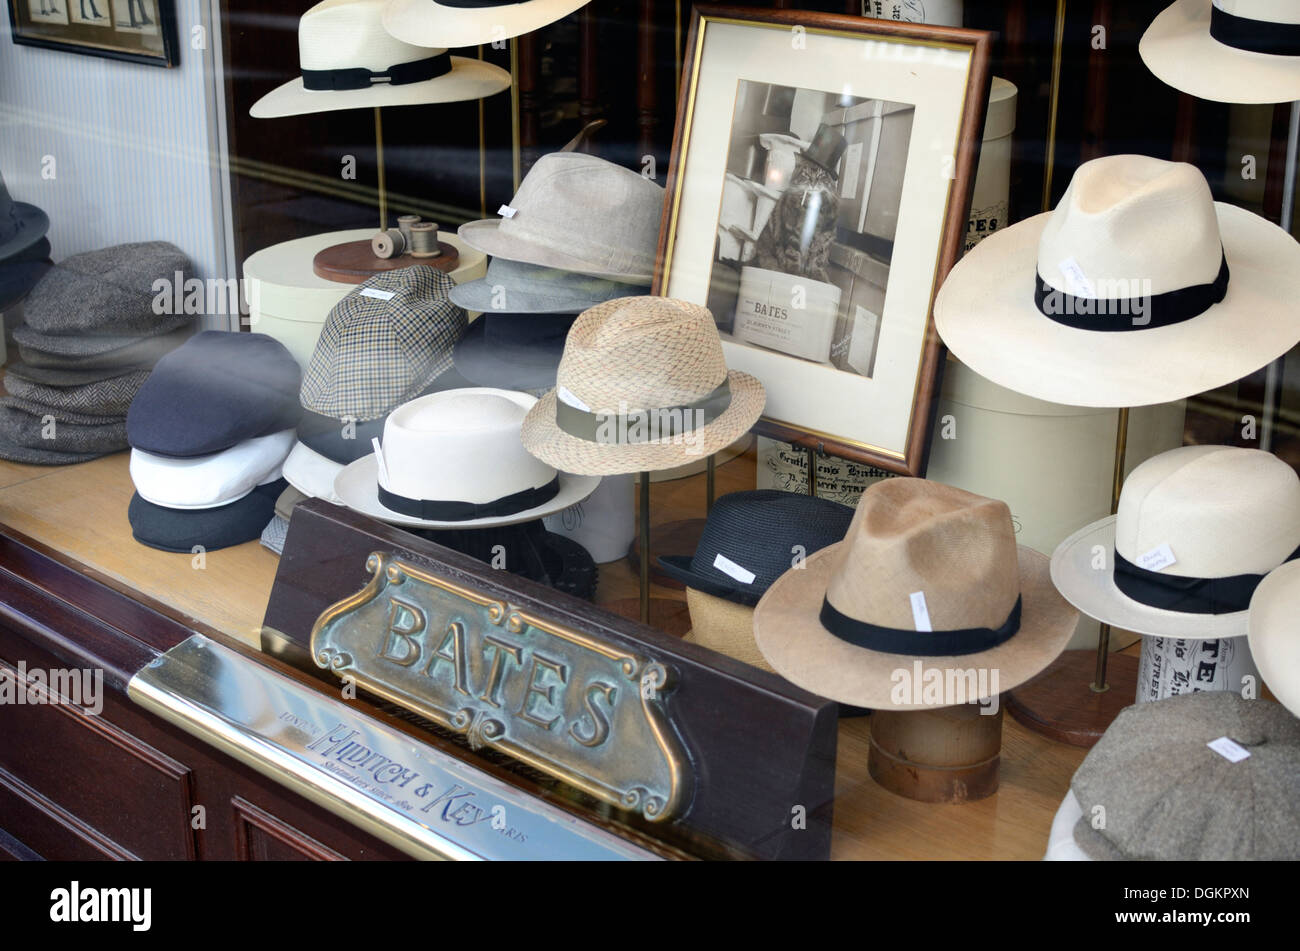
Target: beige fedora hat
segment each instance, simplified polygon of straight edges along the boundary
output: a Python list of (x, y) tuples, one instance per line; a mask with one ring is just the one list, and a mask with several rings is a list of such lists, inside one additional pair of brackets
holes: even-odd
[(638, 173), (595, 156), (574, 152), (556, 152), (541, 156), (526, 175), (503, 217), (469, 222), (459, 227), (457, 235), (474, 249), (495, 257), (633, 284), (649, 284), (653, 278), (665, 189)]
[(395, 38), (383, 28), (382, 16), (386, 0), (323, 0), (301, 15), (298, 32), (301, 75), (260, 98), (249, 111), (254, 118), (270, 118), (360, 108), (428, 104), (479, 99), (507, 89), (512, 84), (508, 71), (477, 59), (448, 55), (446, 48), (418, 45)]
[(1217, 446), (1186, 446), (1160, 454), (1135, 467), (1122, 488), (1117, 514), (1093, 523), (1063, 541), (1051, 557), (1051, 576), (1061, 594), (1083, 613), (1110, 625), (1143, 634), (1188, 639), (1246, 636), (1249, 601), (1264, 575), (1300, 553), (1300, 479), (1291, 467), (1269, 453), (1253, 449)]
[(1178, 0), (1158, 15), (1140, 39), (1139, 54), (1152, 73), (1167, 85), (1201, 99), (1228, 103), (1257, 104), (1288, 102), (1300, 99), (1300, 5), (1286, 0)]
[(1295, 716), (1300, 717), (1300, 560), (1282, 565), (1265, 577), (1256, 590), (1251, 600), (1248, 618), (1248, 640), (1252, 656), (1264, 681), (1277, 699)]
[(1300, 315), (1291, 303), (1300, 295), (1300, 244), (1283, 230), (1257, 215), (1213, 200), (1204, 176), (1191, 165), (1130, 154), (1095, 159), (1080, 166), (1056, 209), (995, 232), (966, 254), (951, 271), (935, 300), (936, 329), (953, 354), (979, 374), (1011, 390), (1049, 402), (1088, 407), (1139, 406), (1173, 401), (1235, 381), (1262, 367), (1300, 342)]
[[(1016, 544), (1011, 514), (1005, 503), (922, 479), (896, 478), (875, 483), (864, 492), (845, 540), (818, 552), (777, 580), (756, 606), (754, 623), (757, 646), (776, 672), (801, 687), (842, 703), (875, 709), (931, 709), (979, 699), (1015, 687), (1042, 671), (1065, 648), (1079, 617), (1052, 587), (1046, 556)], [(943, 689), (933, 698), (923, 686), (957, 684), (964, 697)]]
[(586, 5), (590, 0), (465, 0), (391, 0), (384, 11), (384, 25), (390, 32), (411, 42), (457, 48), (491, 43), (534, 31), (564, 17)]
[(602, 475), (670, 469), (721, 450), (745, 433), (758, 420), (765, 404), (765, 389), (755, 377), (727, 369), (715, 323), (707, 308), (675, 299), (644, 296), (615, 299), (584, 311), (570, 329), (556, 375), (557, 387), (545, 394), (529, 412), (522, 428), (523, 444), (531, 454), (563, 472)]

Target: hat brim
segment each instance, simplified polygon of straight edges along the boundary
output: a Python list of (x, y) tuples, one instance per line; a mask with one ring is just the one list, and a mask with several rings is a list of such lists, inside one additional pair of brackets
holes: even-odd
[(556, 386), (556, 370), (562, 357), (565, 340), (561, 338), (551, 346), (521, 345), (512, 346), (486, 340), (486, 315), (473, 322), (462, 339), (455, 346), (453, 352), (454, 365), (458, 372), (476, 386), (487, 386), (518, 390), (541, 390)]
[(627, 284), (646, 285), (653, 280), (653, 260), (647, 260), (644, 267), (634, 272), (621, 272), (611, 271), (553, 245), (539, 244), (500, 230), (501, 219), (485, 219), (465, 223), (458, 228), (458, 236), (472, 248), (489, 255), (513, 261), (568, 271)]
[(991, 381), (1019, 393), (1058, 404), (1106, 408), (1142, 406), (1179, 400), (1242, 379), (1300, 343), (1300, 322), (1291, 303), (1300, 296), (1300, 245), (1288, 233), (1253, 213), (1222, 203), (1214, 204), (1231, 279), (1224, 300), (1195, 318), (1164, 327), (1118, 332), (1079, 330), (1061, 325), (1041, 313), (1033, 301), (1039, 240), (1051, 213), (1041, 214), (991, 234), (964, 256), (952, 270), (937, 296), (934, 310), (936, 330), (950, 351), (961, 361)]
[[(499, 310), (494, 304), (495, 288), (503, 286), (509, 306), (508, 312), (515, 314), (575, 314), (616, 297), (627, 296), (633, 292), (625, 282), (620, 282), (617, 291), (610, 296), (594, 297), (587, 295), (564, 295), (507, 283), (495, 282), (489, 278), (482, 278), (457, 285), (448, 292), (449, 300), (466, 310), (487, 313)], [(648, 295), (649, 283), (643, 289)], [(548, 285), (548, 291), (553, 289), (553, 285)]]
[(658, 557), (658, 562), (664, 573), (690, 587), (709, 595), (745, 606), (751, 607), (757, 604), (762, 594), (723, 585), (714, 579), (702, 576), (691, 570), (691, 556), (662, 555)]
[(1295, 716), (1300, 717), (1300, 638), (1296, 634), (1296, 594), (1288, 594), (1300, 588), (1300, 562), (1292, 562), (1278, 568), (1264, 579), (1256, 590), (1249, 609), (1248, 640), (1251, 656), (1265, 682), (1278, 700)]
[[(1176, 612), (1149, 606), (1128, 597), (1115, 584), (1112, 573), (1115, 556), (1115, 516), (1109, 516), (1076, 532), (1060, 544), (1051, 557), (1051, 577), (1061, 594), (1083, 614), (1114, 627), (1145, 635), (1190, 639), (1212, 639), (1247, 635), (1248, 610), (1219, 615)], [(1105, 551), (1105, 569), (1093, 567), (1097, 546)]]
[(1038, 674), (1060, 655), (1074, 632), (1079, 615), (1052, 587), (1047, 556), (1022, 546), (1017, 550), (1022, 604), (1020, 630), (1008, 640), (989, 650), (958, 656), (915, 656), (871, 651), (840, 639), (820, 625), (819, 616), (830, 579), (839, 565), (847, 542), (839, 542), (808, 557), (802, 569), (787, 570), (770, 588), (755, 608), (755, 636), (759, 649), (777, 672), (798, 686), (838, 702), (871, 709), (902, 710), (934, 709), (947, 704), (895, 703), (891, 695), (897, 690), (895, 671), (905, 670), (909, 676), (919, 662), (925, 679), (933, 669), (942, 681), (946, 670), (988, 669), (997, 671), (996, 691), (1007, 692)]
[(373, 453), (344, 467), (335, 478), (334, 493), (348, 508), (380, 521), (405, 527), (428, 529), (471, 529), (518, 524), (542, 518), (585, 500), (597, 487), (600, 479), (561, 472), (559, 476), (559, 491), (556, 496), (541, 505), (510, 515), (455, 521), (441, 521), (420, 519), (390, 510), (378, 500), (377, 459)]
[(739, 371), (728, 371), (732, 402), (724, 412), (693, 435), (694, 447), (679, 439), (637, 444), (603, 444), (580, 439), (561, 430), (556, 422), (556, 391), (552, 390), (541, 397), (525, 417), (522, 429), (522, 443), (530, 453), (560, 471), (599, 476), (671, 469), (704, 458), (726, 447), (750, 429), (761, 415), (765, 404), (765, 391), (758, 379)]
[(1158, 15), (1144, 33), (1139, 44), (1139, 54), (1150, 71), (1165, 84), (1200, 99), (1236, 104), (1270, 104), (1300, 100), (1300, 57), (1257, 53), (1236, 49), (1219, 42), (1210, 36), (1211, 0), (1178, 0)]
[(11, 206), (12, 216), (18, 220), (20, 225), (15, 234), (0, 244), (0, 262), (25, 250), (43, 238), (47, 234), (50, 222), (47, 214), (41, 209), (29, 203), (14, 201)]
[(385, 7), (382, 20), (385, 29), (409, 43), (433, 47), (458, 48), (486, 44), (531, 32), (562, 18), (586, 5), (590, 0), (529, 0), (486, 7), (465, 7), (449, 6), (426, 0), (394, 0)]
[(342, 501), (334, 494), (334, 482), (339, 473), (344, 469), (344, 465), (328, 458), (299, 441), (292, 448), (282, 467), (282, 476), (291, 486), (307, 497), (318, 498), (340, 505)]
[(309, 90), (304, 87), (302, 77), (297, 77), (271, 91), (256, 102), (249, 111), (253, 118), (274, 118), (364, 108), (442, 103), (480, 99), (509, 88), (511, 84), (510, 74), (504, 69), (481, 60), (451, 56), (452, 71), (422, 82), (397, 85), (382, 83), (355, 90)]

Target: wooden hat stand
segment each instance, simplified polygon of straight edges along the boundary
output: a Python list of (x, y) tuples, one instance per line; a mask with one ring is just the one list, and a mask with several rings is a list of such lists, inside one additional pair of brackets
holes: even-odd
[(985, 707), (975, 703), (924, 710), (876, 710), (872, 712), (868, 770), (873, 779), (884, 788), (903, 797), (923, 802), (956, 803), (976, 801), (992, 795), (998, 788), (1003, 716), (1000, 701), (995, 714), (984, 713)]

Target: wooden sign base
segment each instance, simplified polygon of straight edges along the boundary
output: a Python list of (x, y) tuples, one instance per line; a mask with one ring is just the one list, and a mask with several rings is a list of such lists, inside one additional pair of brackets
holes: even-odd
[(437, 257), (419, 258), (409, 254), (387, 259), (376, 257), (368, 239), (334, 245), (319, 252), (313, 257), (313, 273), (323, 279), (343, 283), (359, 284), (376, 274), (416, 266), (429, 266), (448, 273), (455, 269), (459, 262), (459, 252), (455, 247), (439, 240), (438, 245), (441, 252)]
[(1001, 705), (996, 714), (984, 715), (979, 704), (966, 704), (932, 710), (895, 711), (877, 710), (871, 716), (871, 742), (868, 763), (869, 773), (881, 786), (903, 797), (925, 802), (962, 803), (986, 798), (997, 791), (1003, 717)]
[(1006, 695), (1006, 705), (1012, 717), (1030, 730), (1054, 740), (1087, 749), (1097, 742), (1122, 709), (1136, 702), (1139, 659), (1128, 654), (1112, 653), (1108, 656), (1106, 677), (1108, 689), (1102, 692), (1092, 691), (1091, 684), (1095, 677), (1096, 650), (1071, 650), (1063, 652), (1043, 673)]

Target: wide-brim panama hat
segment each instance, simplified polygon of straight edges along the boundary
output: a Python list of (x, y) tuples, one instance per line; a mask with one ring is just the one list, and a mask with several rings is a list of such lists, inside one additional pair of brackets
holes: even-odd
[(44, 238), (48, 231), (50, 222), (47, 213), (33, 204), (13, 200), (8, 191), (2, 175), (0, 175), (0, 261), (20, 253)]
[[(398, 407), (386, 420), (380, 455), (373, 453), (345, 466), (335, 478), (334, 493), (348, 508), (381, 521), (411, 528), (436, 529), (470, 529), (517, 524), (543, 518), (586, 499), (598, 486), (600, 479), (558, 471), (528, 456), (519, 442), (519, 425), (535, 398), (522, 393), (492, 388), (472, 388), (431, 394)], [(459, 460), (455, 468), (437, 464), (446, 458)]]
[[(937, 483), (902, 478), (879, 481), (864, 492), (846, 539), (817, 553), (779, 578), (754, 609), (755, 642), (767, 661), (781, 675), (802, 688), (851, 706), (895, 710), (931, 709), (956, 702), (952, 696), (931, 704), (920, 690), (933, 677), (942, 685), (958, 673), (976, 675), (964, 702), (975, 702), (979, 671), (988, 671), (983, 685), (991, 692), (1009, 690), (1037, 675), (1061, 653), (1075, 630), (1079, 614), (1053, 589), (1047, 556), (1016, 544), (1009, 511), (1004, 504)], [(908, 646), (909, 653), (866, 648), (843, 637), (850, 628), (871, 629), (860, 640)], [(993, 646), (957, 654), (928, 654), (935, 643), (980, 645), (1001, 639)], [(914, 605), (919, 591), (933, 631), (918, 630)], [(837, 626), (850, 622), (838, 635), (824, 625), (833, 598)], [(898, 696), (899, 671), (915, 685)]]
[[(557, 387), (538, 400), (523, 423), (522, 439), (529, 452), (563, 472), (603, 475), (670, 469), (709, 456), (734, 442), (759, 420), (765, 404), (765, 389), (755, 377), (727, 369), (714, 319), (706, 308), (683, 301), (659, 297), (629, 297), (606, 302), (581, 314), (569, 333), (557, 375)], [(690, 429), (680, 433), (672, 429), (675, 420), (684, 424), (690, 419)], [(637, 441), (642, 435), (660, 438)]]
[[(935, 329), (955, 356), (982, 376), (1013, 391), (1050, 402), (1089, 407), (1126, 407), (1175, 401), (1241, 379), (1300, 343), (1300, 318), (1290, 303), (1300, 295), (1300, 244), (1283, 230), (1251, 212), (1213, 201), (1203, 175), (1191, 166), (1139, 156), (1112, 156), (1081, 165), (1057, 209), (996, 231), (967, 253), (951, 271), (935, 300)], [(1171, 316), (1193, 303), (1194, 316), (1161, 326), (1134, 324), (1130, 314), (1105, 319), (1106, 331), (1079, 327), (1103, 325), (1101, 317), (1079, 316), (1075, 327), (1047, 315), (1036, 301), (1041, 289), (1044, 309), (1075, 309), (1076, 302), (1128, 298), (1095, 293), (1105, 286), (1132, 286), (1149, 279), (1152, 303)], [(1137, 320), (1152, 318), (1150, 309)]]
[(646, 285), (653, 279), (665, 189), (636, 172), (583, 152), (555, 152), (541, 156), (525, 176), (510, 204), (508, 216), (469, 222), (459, 227), (458, 236), (473, 248), (491, 256), (632, 284)]
[(1085, 615), (1119, 628), (1147, 635), (1188, 639), (1209, 639), (1247, 635), (1249, 600), (1264, 575), (1293, 557), (1300, 545), (1300, 479), (1286, 463), (1261, 450), (1214, 446), (1187, 446), (1161, 453), (1132, 470), (1122, 490), (1117, 514), (1086, 526), (1063, 541), (1052, 555), (1051, 576), (1061, 594)]
[(1268, 0), (1178, 0), (1157, 16), (1140, 40), (1139, 54), (1151, 72), (1165, 84), (1197, 98), (1227, 103), (1262, 104), (1289, 102), (1300, 99), (1300, 11), (1295, 5)]
[(448, 55), (445, 46), (419, 45), (398, 39), (384, 30), (381, 19), (386, 0), (323, 0), (304, 13), (299, 23), (299, 51), (302, 74), (261, 97), (249, 111), (254, 118), (272, 118), (350, 109), (440, 103), (480, 99), (510, 87), (510, 74), (498, 66), (476, 59)]
[(1251, 656), (1258, 668), (1262, 678), (1278, 700), (1296, 716), (1300, 718), (1300, 561), (1282, 565), (1269, 574), (1258, 586), (1250, 604), (1248, 623), (1248, 634)]
[(445, 0), (391, 0), (385, 8), (383, 20), (385, 28), (408, 41), (456, 48), (490, 43), (529, 33), (564, 17), (586, 5), (590, 0)]
[(495, 257), (489, 261), (485, 278), (456, 285), (448, 294), (452, 302), (469, 311), (541, 314), (575, 314), (605, 301), (635, 293), (635, 287), (623, 282), (612, 281), (583, 274)]

